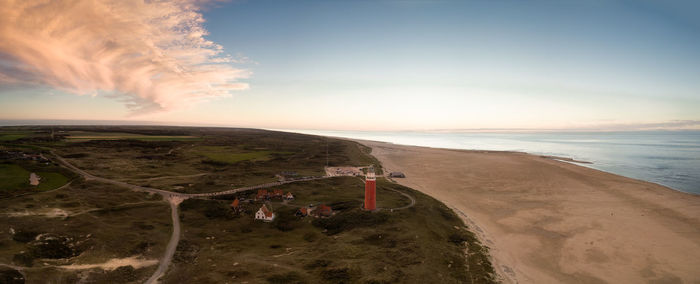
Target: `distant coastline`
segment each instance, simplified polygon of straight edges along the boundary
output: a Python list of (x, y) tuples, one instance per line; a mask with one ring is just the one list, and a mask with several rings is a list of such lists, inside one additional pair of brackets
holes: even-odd
[(560, 160), (627, 177), (655, 183), (683, 192), (700, 195), (700, 173), (696, 169), (700, 168), (700, 131), (641, 131), (619, 132), (554, 132), (532, 133), (487, 133), (411, 132), (407, 131), (385, 132), (361, 131), (288, 130), (279, 130), (284, 131), (316, 135), (385, 142), (401, 145), (448, 149), (501, 151), (523, 152), (539, 156), (553, 156)]

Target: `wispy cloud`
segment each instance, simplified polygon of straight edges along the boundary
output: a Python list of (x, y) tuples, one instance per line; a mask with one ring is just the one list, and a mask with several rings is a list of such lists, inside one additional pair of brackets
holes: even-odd
[(161, 1), (129, 0), (53, 0), (0, 0), (0, 84), (26, 84), (43, 85), (77, 94), (107, 94), (125, 102), (136, 113), (175, 109), (209, 98), (229, 96), (231, 91), (247, 89), (248, 85), (238, 80), (248, 77), (251, 72), (229, 65), (238, 61), (223, 53), (223, 47), (204, 38), (207, 33), (203, 26), (204, 20), (199, 10), (204, 1), (194, 0)]

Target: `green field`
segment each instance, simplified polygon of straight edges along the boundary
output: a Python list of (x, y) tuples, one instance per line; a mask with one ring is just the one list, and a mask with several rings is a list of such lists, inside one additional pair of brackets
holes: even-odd
[(59, 173), (51, 172), (36, 172), (41, 177), (39, 185), (36, 186), (36, 189), (42, 191), (55, 189), (64, 185), (70, 180), (67, 177)]
[(30, 172), (21, 167), (17, 165), (9, 164), (0, 164), (0, 191), (12, 191), (21, 189), (29, 186), (29, 178)]
[(130, 133), (108, 132), (100, 132), (78, 131), (69, 131), (66, 139), (69, 141), (78, 141), (101, 140), (117, 140), (128, 139), (144, 141), (196, 141), (201, 139), (200, 137), (183, 135), (181, 136), (155, 135), (147, 135)]
[(0, 132), (0, 141), (11, 141), (23, 138), (28, 136), (29, 135), (28, 133), (14, 132)]

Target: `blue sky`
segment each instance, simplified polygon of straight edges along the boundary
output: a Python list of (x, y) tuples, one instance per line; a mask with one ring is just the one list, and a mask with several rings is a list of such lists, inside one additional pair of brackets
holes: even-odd
[(510, 128), (587, 128), (687, 121), (700, 121), (700, 34), (699, 5), (690, 1), (517, 1), (238, 1), (218, 4), (203, 9), (205, 38), (220, 45), (237, 60), (231, 65), (250, 71), (251, 75), (241, 81), (249, 84), (249, 90), (231, 91), (232, 97), (214, 98), (184, 107), (133, 116), (120, 99), (107, 98), (100, 92), (95, 96), (78, 96), (49, 86), (0, 88), (0, 118), (129, 119), (252, 127), (364, 130)]

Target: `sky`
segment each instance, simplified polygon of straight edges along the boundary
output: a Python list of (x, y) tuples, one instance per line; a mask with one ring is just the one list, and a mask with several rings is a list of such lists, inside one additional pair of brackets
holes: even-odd
[(223, 1), (182, 0), (171, 2), (127, 0), (20, 1), (4, 0), (0, 8), (0, 120), (123, 120), (190, 125), (210, 125), (286, 129), (369, 130), (526, 129), (700, 129), (700, 16), (700, 4), (696, 1)]

